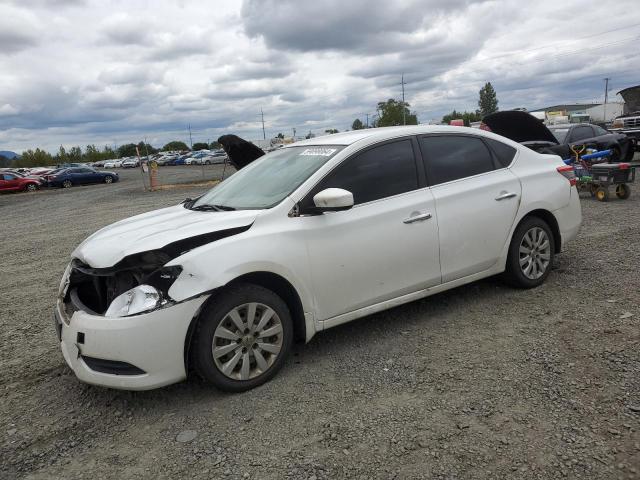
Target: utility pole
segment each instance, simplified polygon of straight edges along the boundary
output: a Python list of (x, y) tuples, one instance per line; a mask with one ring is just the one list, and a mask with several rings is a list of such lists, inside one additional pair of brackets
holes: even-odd
[(263, 136), (263, 140), (266, 140), (266, 136), (264, 122), (264, 116), (262, 106), (261, 108), (261, 114), (262, 124)]
[(293, 136), (293, 138), (292, 136), (294, 142), (295, 142), (296, 132), (296, 128), (294, 128), (296, 127), (292, 128)]
[(405, 98), (404, 86), (405, 84), (404, 80), (404, 76), (403, 73), (401, 77), (402, 93), (402, 105), (403, 121), (403, 125), (406, 125), (406, 117)]
[(193, 150), (192, 141), (192, 135), (190, 126), (190, 122), (188, 125), (190, 140), (190, 146), (191, 150)]
[(366, 128), (369, 128), (369, 113), (366, 113)]
[(608, 77), (604, 79), (605, 83), (605, 92), (603, 110), (603, 120), (606, 124), (607, 121), (607, 117), (606, 112), (607, 107), (606, 107), (608, 99), (608, 86), (610, 78)]

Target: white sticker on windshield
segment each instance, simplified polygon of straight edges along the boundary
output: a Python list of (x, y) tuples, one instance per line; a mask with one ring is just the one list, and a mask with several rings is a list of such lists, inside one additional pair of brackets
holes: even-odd
[(315, 147), (317, 148), (308, 148), (303, 151), (299, 154), (302, 156), (330, 156), (338, 150), (334, 148), (321, 148)]

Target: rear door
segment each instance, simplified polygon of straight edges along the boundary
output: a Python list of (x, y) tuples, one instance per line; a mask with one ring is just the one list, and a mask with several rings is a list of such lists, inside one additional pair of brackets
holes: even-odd
[[(519, 205), (521, 193), (520, 181), (507, 167), (517, 151), (512, 147), (494, 140), (487, 141), (472, 135), (438, 135), (420, 136), (420, 146), (425, 162), (427, 177), (435, 200), (440, 248), (440, 259), (443, 283), (487, 270), (496, 263), (509, 236)], [(493, 147), (488, 146), (490, 142), (496, 142)]]

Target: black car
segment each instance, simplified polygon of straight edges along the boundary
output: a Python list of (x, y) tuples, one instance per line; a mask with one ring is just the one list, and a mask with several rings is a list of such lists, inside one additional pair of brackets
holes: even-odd
[(69, 188), (75, 185), (79, 185), (95, 183), (105, 183), (110, 184), (119, 180), (119, 177), (117, 173), (106, 171), (98, 171), (92, 168), (86, 167), (79, 167), (77, 168), (69, 168), (59, 170), (47, 177), (49, 186), (58, 187)]
[(570, 147), (574, 145), (582, 145), (599, 150), (612, 150), (611, 161), (629, 161), (633, 158), (635, 147), (633, 140), (622, 134), (612, 133), (596, 125), (586, 124), (566, 124), (546, 126), (538, 119), (524, 111), (504, 111), (486, 116), (482, 121), (488, 130), (523, 144), (541, 153), (551, 153), (559, 155), (563, 158), (569, 158), (573, 156)]

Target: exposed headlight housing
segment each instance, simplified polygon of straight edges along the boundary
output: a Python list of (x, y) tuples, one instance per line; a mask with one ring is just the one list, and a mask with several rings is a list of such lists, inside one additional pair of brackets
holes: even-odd
[(135, 287), (123, 293), (115, 298), (111, 303), (105, 313), (105, 317), (120, 317), (138, 314), (156, 309), (162, 304), (162, 296), (157, 289), (150, 285), (143, 284)]

